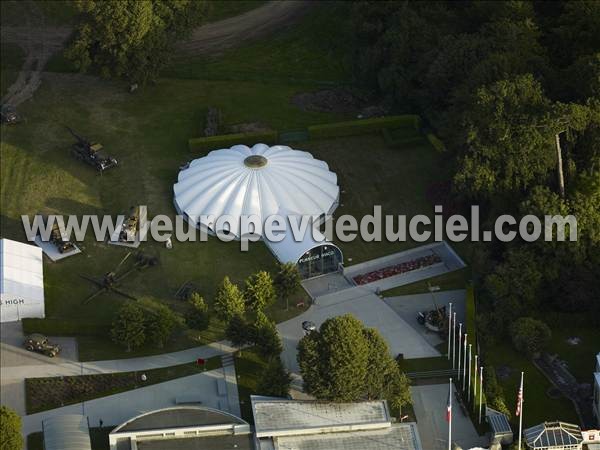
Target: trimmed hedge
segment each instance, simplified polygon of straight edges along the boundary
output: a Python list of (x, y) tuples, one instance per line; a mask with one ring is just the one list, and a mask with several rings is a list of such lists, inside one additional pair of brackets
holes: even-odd
[(436, 136), (432, 133), (427, 133), (426, 137), (430, 144), (439, 152), (445, 152), (446, 148), (443, 142)]
[(273, 145), (278, 143), (278, 131), (269, 131), (267, 132), (255, 132), (232, 134), (214, 136), (189, 139), (188, 143), (190, 151), (205, 151), (226, 148), (239, 144), (252, 145), (259, 143), (263, 143)]
[(423, 144), (424, 140), (422, 136), (414, 131), (410, 130), (410, 132), (405, 135), (401, 137), (394, 137), (389, 129), (383, 129), (382, 134), (387, 146), (391, 148), (400, 148), (404, 147), (413, 146), (417, 144)]
[(22, 320), (22, 326), (24, 334), (40, 333), (45, 335), (68, 336), (107, 336), (110, 331), (110, 326), (106, 325), (99, 325), (95, 323), (76, 321), (71, 321), (55, 319), (26, 318)]
[(400, 116), (394, 116), (356, 120), (351, 121), (309, 126), (308, 131), (311, 139), (327, 138), (348, 136), (379, 132), (384, 129), (405, 128), (413, 128), (417, 133), (420, 129), (421, 123), (420, 117), (415, 115), (404, 115)]

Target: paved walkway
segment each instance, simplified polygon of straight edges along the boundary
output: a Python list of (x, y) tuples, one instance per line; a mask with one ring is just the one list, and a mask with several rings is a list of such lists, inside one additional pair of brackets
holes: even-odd
[[(446, 450), (448, 446), (448, 424), (446, 420), (446, 405), (448, 397), (449, 384), (438, 384), (434, 385), (412, 386), (411, 390), (413, 405), (419, 428), (423, 449), (432, 450)], [(489, 443), (485, 436), (478, 435), (470, 419), (464, 415), (453, 395), (452, 410), (453, 414), (452, 427), (452, 441), (464, 449), (476, 447), (487, 447)]]
[[(219, 395), (217, 387), (218, 380), (222, 380), (227, 377), (222, 368), (194, 375), (125, 392), (26, 416), (22, 418), (24, 435), (42, 430), (42, 421), (50, 417), (66, 414), (82, 414), (88, 416), (91, 428), (99, 426), (99, 420), (103, 421), (104, 426), (115, 426), (133, 417), (146, 412), (175, 405), (175, 398), (183, 394), (200, 399), (202, 405), (239, 415), (239, 402), (236, 408), (231, 408), (227, 396)], [(227, 381), (228, 394), (230, 389), (234, 389), (237, 397), (237, 383), (234, 378)]]

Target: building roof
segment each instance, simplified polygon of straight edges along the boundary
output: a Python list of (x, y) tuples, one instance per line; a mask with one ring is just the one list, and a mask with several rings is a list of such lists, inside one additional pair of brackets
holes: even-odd
[(421, 450), (421, 444), (415, 424), (410, 423), (396, 424), (386, 428), (371, 430), (307, 435), (287, 436), (275, 438), (279, 450), (404, 450)]
[[(196, 226), (215, 232), (228, 231), (240, 239), (240, 216), (257, 216), (263, 225), (267, 217), (278, 214), (283, 209), (299, 215), (318, 216), (331, 213), (337, 205), (339, 194), (336, 174), (330, 171), (326, 163), (316, 159), (308, 152), (294, 150), (287, 146), (279, 145), (270, 147), (264, 144), (256, 144), (251, 148), (244, 145), (236, 145), (230, 148), (212, 151), (206, 156), (192, 161), (187, 168), (180, 171), (177, 182), (174, 186), (175, 206), (181, 213), (185, 213), (190, 221)], [(230, 215), (233, 223), (221, 225), (222, 229), (217, 229), (216, 219), (225, 215)], [(215, 223), (204, 216), (214, 215)]]
[(142, 431), (158, 429), (179, 428), (206, 425), (233, 424), (247, 424), (241, 419), (228, 413), (210, 408), (194, 406), (180, 406), (157, 410), (142, 414), (131, 419), (115, 428), (110, 434), (125, 432)]
[(229, 435), (188, 437), (184, 438), (174, 439), (140, 440), (136, 442), (138, 450), (215, 450), (233, 449), (242, 450), (254, 450), (254, 440), (251, 433), (237, 435)]
[(489, 424), (493, 431), (495, 435), (506, 434), (513, 434), (510, 424), (506, 415), (486, 406), (486, 420)]
[(580, 427), (576, 425), (558, 421), (553, 422), (546, 422), (524, 430), (524, 435), (527, 445), (531, 448), (536, 449), (538, 448), (543, 449), (555, 447), (562, 448), (564, 446), (574, 446), (579, 444), (583, 440)]
[(257, 437), (267, 437), (329, 432), (386, 427), (392, 424), (386, 401), (372, 401), (349, 403), (341, 403), (310, 401), (300, 401), (268, 398), (253, 396), (251, 398), (255, 429)]
[(56, 416), (43, 420), (44, 450), (91, 450), (91, 443), (89, 435), (89, 429), (87, 417), (80, 415), (70, 414), (68, 415)]

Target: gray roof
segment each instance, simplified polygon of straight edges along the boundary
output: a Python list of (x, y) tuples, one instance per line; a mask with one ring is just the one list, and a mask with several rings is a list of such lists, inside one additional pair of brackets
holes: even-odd
[(89, 429), (87, 417), (82, 415), (71, 414), (51, 417), (43, 421), (44, 447), (45, 450), (91, 450), (91, 443), (89, 435)]
[(259, 437), (279, 434), (296, 430), (304, 430), (334, 428), (345, 426), (387, 424), (391, 422), (386, 401), (372, 401), (349, 403), (341, 403), (277, 399), (251, 396), (252, 408), (256, 432)]
[(555, 447), (562, 448), (565, 446), (576, 446), (583, 441), (580, 427), (576, 425), (558, 421), (553, 422), (545, 422), (536, 426), (524, 430), (524, 435), (527, 445), (534, 449), (543, 449)]
[(506, 434), (510, 433), (512, 436), (512, 429), (506, 415), (486, 406), (486, 419), (488, 423), (491, 427), (493, 431), (497, 435), (502, 434)]
[(175, 439), (138, 440), (137, 445), (138, 450), (171, 450), (175, 449), (180, 450), (222, 450), (226, 449), (249, 450), (254, 450), (253, 438), (252, 433), (240, 435), (230, 435), (203, 437), (194, 437)]
[(239, 418), (228, 413), (210, 408), (193, 406), (181, 406), (157, 410), (137, 416), (122, 424), (113, 430), (111, 434), (122, 432), (140, 431), (157, 429), (186, 427), (208, 425), (231, 424), (245, 424), (246, 422)]
[(387, 428), (372, 430), (319, 434), (288, 436), (275, 438), (278, 450), (422, 450), (416, 427), (412, 422), (404, 424), (395, 424)]

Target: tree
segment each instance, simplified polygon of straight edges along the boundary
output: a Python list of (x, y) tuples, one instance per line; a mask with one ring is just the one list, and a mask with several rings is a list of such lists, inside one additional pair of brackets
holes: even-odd
[(242, 315), (236, 314), (230, 318), (230, 319), (225, 330), (225, 337), (231, 342), (233, 346), (237, 347), (240, 354), (243, 347), (251, 343), (252, 341), (252, 330), (251, 328)]
[(276, 357), (269, 360), (260, 377), (257, 388), (257, 393), (261, 395), (286, 398), (289, 394), (292, 379), (289, 372), (285, 368), (280, 358)]
[(16, 412), (3, 405), (0, 408), (0, 450), (21, 450), (24, 446), (24, 442), (21, 433), (21, 418)]
[(349, 314), (329, 319), (323, 323), (319, 330), (311, 332), (302, 338), (298, 347), (298, 360), (306, 392), (318, 398), (333, 401), (354, 401), (365, 398), (387, 398), (395, 401), (397, 405), (404, 404), (410, 394), (404, 391), (409, 388), (407, 381), (390, 355), (387, 345), (376, 330), (365, 328), (360, 321)]
[(271, 357), (279, 355), (283, 349), (282, 343), (277, 330), (275, 322), (267, 318), (267, 317), (263, 312), (259, 310), (255, 321), (252, 328), (252, 340), (258, 347), (259, 352), (265, 357)]
[(255, 311), (263, 310), (267, 306), (273, 303), (276, 297), (275, 290), (272, 279), (269, 273), (265, 271), (260, 271), (248, 277), (245, 283), (245, 289), (244, 293), (248, 306)]
[(146, 311), (146, 323), (145, 321), (147, 339), (155, 344), (159, 348), (163, 348), (166, 343), (172, 334), (176, 326), (182, 323), (181, 318), (167, 306), (151, 300), (145, 300), (141, 303)]
[(523, 317), (514, 322), (511, 327), (512, 342), (516, 350), (525, 354), (530, 357), (534, 357), (546, 348), (551, 338), (551, 330), (543, 321), (527, 317)]
[(214, 308), (218, 318), (223, 321), (229, 322), (232, 317), (236, 316), (243, 316), (245, 309), (245, 305), (244, 298), (237, 285), (232, 283), (227, 275), (217, 289), (216, 296), (215, 294)]
[(144, 310), (136, 303), (129, 302), (123, 305), (118, 311), (112, 325), (111, 334), (112, 340), (116, 343), (124, 346), (128, 352), (143, 345), (146, 340)]
[(201, 295), (195, 292), (194, 292), (188, 301), (191, 310), (187, 314), (186, 321), (190, 327), (201, 331), (207, 329), (210, 321), (208, 306)]
[(492, 366), (486, 366), (483, 372), (484, 374), (484, 380), (483, 384), (485, 391), (485, 400), (490, 407), (505, 414), (510, 420), (511, 413), (507, 406), (503, 389), (497, 380), (495, 368)]
[(388, 392), (386, 396), (391, 408), (397, 409), (399, 418), (402, 418), (402, 409), (406, 406), (412, 403), (412, 399), (410, 389), (410, 379), (396, 367), (393, 377), (390, 384)]
[(76, 4), (81, 14), (81, 21), (77, 28), (74, 38), (65, 53), (81, 72), (85, 72), (92, 68), (98, 70), (103, 77), (126, 78), (132, 82), (141, 83), (156, 79), (161, 69), (169, 62), (175, 42), (186, 36), (201, 19), (205, 3), (193, 0), (179, 0), (175, 2), (167, 0), (78, 0)]
[(285, 263), (280, 265), (279, 270), (276, 275), (274, 282), (277, 294), (280, 299), (285, 299), (286, 303), (286, 309), (289, 309), (289, 298), (295, 294), (301, 288), (301, 277), (297, 265), (293, 263)]

